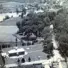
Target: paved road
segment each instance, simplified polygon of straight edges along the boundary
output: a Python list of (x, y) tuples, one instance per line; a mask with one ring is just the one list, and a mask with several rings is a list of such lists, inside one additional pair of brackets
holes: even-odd
[[(47, 53), (46, 55), (43, 51), (42, 53), (43, 47), (42, 49), (42, 44), (34, 44), (36, 45), (24, 46), (18, 46), (18, 48), (24, 48), (28, 54), (24, 56), (26, 62), (27, 61), (28, 63), (28, 58), (31, 57), (31, 61), (34, 61), (47, 59)], [(17, 63), (17, 61), (18, 59), (5, 58), (6, 62), (6, 64), (10, 64)], [(10, 48), (10, 49), (9, 48), (2, 50), (7, 53), (9, 53), (7, 52), (13, 48)], [(20, 60), (22, 59), (21, 57)]]

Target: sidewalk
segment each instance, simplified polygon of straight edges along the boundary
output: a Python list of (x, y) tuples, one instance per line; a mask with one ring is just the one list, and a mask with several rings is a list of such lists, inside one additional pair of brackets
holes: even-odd
[[(51, 62), (50, 60), (38, 60), (40, 61), (35, 61), (29, 62), (21, 63), (21, 66), (26, 65), (40, 64), (41, 63), (44, 67), (45, 68), (50, 68)], [(17, 67), (19, 65), (17, 64), (8, 64), (4, 66), (7, 68), (12, 67)], [(61, 61), (58, 61), (59, 65), (59, 68), (63, 68), (62, 65)]]
[[(29, 62), (21, 63), (21, 65), (29, 65), (42, 63), (43, 65), (43, 63), (48, 61), (44, 60), (38, 60), (40, 61), (35, 61)], [(7, 68), (12, 67), (17, 67), (19, 65), (17, 64), (8, 64), (4, 66)]]

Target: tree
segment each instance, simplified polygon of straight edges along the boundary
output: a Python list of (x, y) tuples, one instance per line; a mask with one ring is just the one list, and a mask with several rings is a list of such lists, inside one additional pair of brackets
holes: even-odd
[(49, 26), (47, 27), (45, 27), (42, 33), (43, 35), (42, 36), (44, 37), (43, 46), (43, 52), (47, 53), (49, 57), (53, 56), (53, 51), (52, 53), (53, 49), (52, 38), (52, 37)]
[(19, 11), (18, 8), (16, 8), (16, 12), (18, 15)]
[(26, 14), (26, 10), (23, 6), (22, 11), (21, 18), (23, 18), (23, 15)]
[(22, 13), (26, 14), (26, 9), (24, 8), (22, 8)]
[[(43, 46), (43, 52), (44, 52), (51, 55), (52, 57), (53, 55), (53, 51), (52, 53), (53, 49), (53, 45), (50, 40), (48, 42), (50, 43), (47, 43), (47, 44)], [(47, 42), (47, 41), (46, 40), (46, 42)]]
[(59, 48), (60, 52), (63, 57), (68, 56), (68, 37), (67, 39), (68, 35), (63, 35), (59, 37), (59, 46), (60, 44)]
[(44, 24), (47, 26), (51, 25), (50, 24), (50, 19), (47, 17), (45, 17), (44, 20)]
[(19, 29), (20, 29), (21, 25), (20, 22), (17, 22), (16, 24)]
[(22, 19), (24, 15), (22, 11), (21, 17)]
[(59, 45), (58, 49), (62, 57), (66, 59), (64, 60), (67, 61), (68, 53), (68, 37), (67, 39), (68, 35), (68, 16), (67, 12), (61, 12), (63, 13), (59, 13), (55, 18), (53, 22), (54, 30), (54, 32), (56, 36), (56, 40), (58, 41)]
[(39, 4), (35, 4), (35, 7), (38, 11), (40, 9)]
[(48, 12), (47, 15), (50, 20), (50, 21), (54, 20), (54, 19), (56, 15), (56, 13), (54, 12)]
[(37, 14), (33, 13), (29, 13), (25, 18), (23, 18), (22, 22), (17, 22), (17, 27), (19, 28), (19, 32), (23, 33), (24, 31), (26, 35), (27, 34), (30, 33), (30, 32), (35, 34), (37, 36), (41, 36), (41, 33), (44, 27), (44, 24), (42, 20), (40, 20), (39, 16)]
[(45, 38), (49, 36), (50, 34), (50, 29), (48, 25), (46, 28), (45, 26), (42, 32), (42, 36)]
[(59, 37), (59, 47), (58, 48), (61, 55), (61, 56), (65, 58), (65, 62), (66, 62), (68, 68), (67, 58), (68, 56), (68, 35), (63, 35)]

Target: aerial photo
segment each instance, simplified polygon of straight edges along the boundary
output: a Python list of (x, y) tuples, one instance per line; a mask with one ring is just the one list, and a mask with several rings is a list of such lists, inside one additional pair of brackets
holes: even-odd
[(68, 0), (0, 0), (0, 68), (68, 68)]

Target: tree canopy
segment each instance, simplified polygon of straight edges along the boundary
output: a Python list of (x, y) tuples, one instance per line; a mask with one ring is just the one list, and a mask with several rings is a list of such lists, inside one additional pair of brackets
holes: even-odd
[[(17, 27), (19, 28), (19, 32), (23, 33), (24, 31), (26, 35), (27, 33), (31, 32), (33, 33), (37, 36), (41, 36), (41, 33), (45, 26), (51, 25), (50, 24), (50, 19), (43, 14), (44, 13), (39, 14), (38, 12), (38, 14), (34, 13), (30, 12), (32, 13), (29, 13), (26, 17), (22, 18), (22, 22), (17, 22)], [(47, 22), (48, 22), (48, 23), (47, 24)]]
[(59, 13), (55, 18), (53, 21), (54, 28), (54, 32), (56, 36), (56, 39), (59, 43), (59, 47), (58, 47), (60, 54), (64, 57), (68, 57), (68, 15), (65, 11), (65, 13), (61, 12), (63, 13)]

